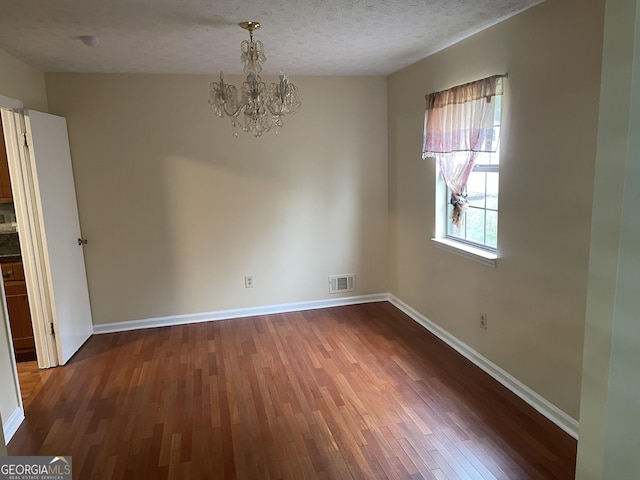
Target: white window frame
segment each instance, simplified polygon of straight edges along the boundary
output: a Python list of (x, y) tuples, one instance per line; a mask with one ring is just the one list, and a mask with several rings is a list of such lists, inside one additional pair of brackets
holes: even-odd
[[(467, 208), (468, 213), (470, 210), (483, 211), (485, 220), (483, 231), (484, 230), (485, 243), (476, 242), (467, 238), (458, 237), (451, 233), (452, 227), (452, 223), (447, 221), (447, 227), (445, 233), (445, 238), (455, 242), (458, 242), (497, 254), (497, 244), (495, 248), (486, 244), (487, 231), (486, 226), (486, 212), (489, 211), (496, 212), (497, 216), (500, 208), (487, 208), (485, 200), (485, 207), (480, 207), (469, 204)], [(472, 170), (472, 173), (497, 173), (499, 176), (499, 164), (475, 164)], [(464, 223), (460, 226), (466, 230), (468, 224), (467, 219), (467, 213), (465, 213)], [(451, 195), (451, 191), (447, 188), (445, 192), (447, 203)], [(449, 215), (449, 207), (447, 204), (447, 218)], [(486, 182), (485, 184), (485, 195), (486, 193)], [(499, 187), (498, 189), (498, 198), (499, 196)]]
[(436, 211), (435, 220), (435, 236), (431, 239), (434, 246), (441, 249), (477, 262), (492, 268), (496, 267), (498, 257), (497, 252), (490, 251), (473, 245), (468, 243), (464, 243), (458, 239), (454, 240), (447, 236), (448, 222), (451, 221), (447, 214), (448, 210), (447, 186), (441, 177), (438, 172), (436, 177), (435, 206)]
[[(451, 221), (449, 217), (450, 192), (438, 170), (436, 164), (436, 200), (435, 204), (436, 214), (435, 236), (431, 239), (435, 246), (442, 249), (478, 262), (495, 269), (498, 256), (498, 247), (494, 248), (448, 234)], [(499, 174), (500, 170), (500, 163), (491, 164), (483, 163), (479, 163), (473, 166), (472, 172), (495, 172)], [(490, 210), (498, 212), (499, 218), (499, 206), (497, 210), (470, 206), (467, 208), (473, 208), (486, 211)], [(500, 156), (499, 148), (495, 155)], [(498, 187), (498, 198), (500, 194), (500, 190)]]

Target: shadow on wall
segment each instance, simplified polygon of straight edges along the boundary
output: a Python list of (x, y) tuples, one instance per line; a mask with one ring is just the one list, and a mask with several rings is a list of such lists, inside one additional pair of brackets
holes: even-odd
[[(329, 274), (357, 273), (359, 294), (386, 292), (386, 217), (387, 213), (386, 82), (385, 78), (296, 78), (302, 96), (303, 108), (287, 121), (277, 136), (272, 131), (257, 139), (241, 132), (236, 139), (228, 120), (216, 117), (207, 106), (206, 95), (209, 78), (201, 75), (87, 75), (53, 74), (47, 76), (51, 109), (68, 117), (82, 228), (98, 239), (87, 252), (87, 268), (95, 324), (330, 298), (326, 281)], [(254, 288), (245, 290), (243, 276), (254, 276)]]

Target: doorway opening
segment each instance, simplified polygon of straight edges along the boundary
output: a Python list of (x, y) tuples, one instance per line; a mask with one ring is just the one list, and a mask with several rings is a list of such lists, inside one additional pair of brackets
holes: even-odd
[(2, 120), (0, 117), (0, 264), (9, 324), (9, 333), (11, 338), (23, 403), (25, 407), (40, 382), (41, 374), (37, 359), (33, 324), (26, 285), (23, 260), (20, 248), (19, 235), (9, 168)]
[[(93, 333), (93, 328), (84, 260), (83, 247), (87, 242), (83, 240), (80, 230), (66, 119), (53, 115), (32, 110), (23, 110), (22, 102), (0, 95), (0, 117), (13, 201), (13, 211), (8, 206), (5, 212), (5, 229), (14, 229), (6, 239), (7, 249), (17, 237), (19, 249), (8, 252), (11, 261), (2, 270), (6, 275), (1, 283), (3, 334), (7, 339), (0, 363), (3, 373), (12, 374), (13, 379), (3, 377), (8, 394), (2, 406), (4, 438), (9, 441), (25, 417), (24, 401), (32, 392), (30, 385), (37, 387), (47, 368), (65, 364)], [(18, 312), (31, 320), (32, 333), (16, 322), (24, 318), (12, 318), (14, 297), (23, 294)], [(32, 335), (37, 363), (22, 362), (27, 354), (33, 356), (24, 340)], [(20, 282), (24, 282), (24, 290), (16, 289)]]
[(11, 187), (9, 168), (1, 118), (0, 121), (0, 264), (3, 280), (15, 359), (17, 363), (30, 362), (37, 362), (34, 334), (24, 273), (23, 259), (21, 254), (13, 194)]

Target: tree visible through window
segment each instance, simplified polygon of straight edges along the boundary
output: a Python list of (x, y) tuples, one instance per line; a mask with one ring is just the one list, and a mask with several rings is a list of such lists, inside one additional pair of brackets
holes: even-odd
[(447, 186), (446, 215), (450, 218), (444, 236), (451, 240), (470, 244), (495, 252), (497, 248), (499, 173), (499, 145), (502, 102), (502, 74), (428, 95), (425, 115), (425, 130), (423, 158), (432, 157), (436, 158), (439, 172)]

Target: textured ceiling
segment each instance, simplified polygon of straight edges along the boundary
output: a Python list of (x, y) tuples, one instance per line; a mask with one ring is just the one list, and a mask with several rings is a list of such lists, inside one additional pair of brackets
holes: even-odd
[[(0, 48), (44, 72), (169, 73), (241, 73), (240, 44), (249, 35), (236, 24), (247, 19), (261, 22), (262, 26), (253, 36), (264, 43), (266, 56), (265, 73), (274, 74), (282, 68), (293, 75), (386, 75), (407, 66), (452, 43), (540, 2), (536, 0), (249, 0), (241, 1), (219, 0), (0, 0)], [(101, 43), (94, 47), (84, 46), (77, 37), (82, 35), (98, 35)]]

